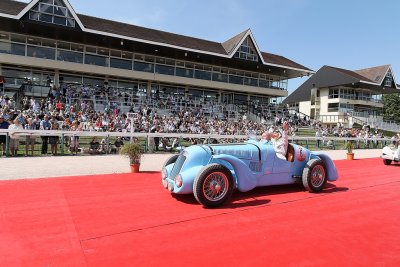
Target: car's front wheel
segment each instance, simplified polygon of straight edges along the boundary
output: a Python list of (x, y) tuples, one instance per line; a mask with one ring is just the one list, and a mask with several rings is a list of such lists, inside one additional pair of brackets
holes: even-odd
[(303, 171), (302, 180), (304, 187), (310, 192), (318, 192), (322, 190), (325, 185), (327, 181), (327, 174), (325, 165), (323, 161), (319, 159), (310, 159), (312, 160), (308, 161), (306, 166)]
[(195, 197), (197, 201), (205, 207), (209, 207), (209, 208), (221, 206), (223, 204), (230, 198), (233, 192), (234, 186), (233, 178), (230, 170), (223, 166), (219, 164), (210, 164), (201, 169), (194, 181), (193, 188), (193, 192)]
[(384, 166), (385, 165), (390, 165), (392, 162), (392, 160), (388, 159), (383, 159)]

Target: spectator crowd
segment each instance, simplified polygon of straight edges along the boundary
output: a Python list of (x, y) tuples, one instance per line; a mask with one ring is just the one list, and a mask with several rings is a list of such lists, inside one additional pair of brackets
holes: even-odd
[[(294, 135), (299, 127), (313, 125), (316, 130), (316, 137), (330, 136), (345, 137), (371, 137), (376, 136), (382, 137), (381, 133), (372, 133), (365, 129), (358, 130), (352, 129), (345, 129), (339, 125), (333, 128), (324, 128), (320, 123), (310, 120), (305, 117), (301, 118), (295, 113), (291, 115), (286, 109), (272, 117), (270, 111), (262, 118), (261, 122), (252, 121), (243, 116), (234, 120), (229, 120), (216, 114), (210, 114), (206, 116), (202, 106), (191, 107), (174, 105), (173, 97), (166, 99), (151, 99), (151, 101), (142, 101), (131, 107), (129, 111), (133, 116), (128, 117), (127, 113), (121, 111), (121, 103), (133, 102), (134, 96), (125, 90), (105, 87), (100, 88), (82, 85), (61, 84), (59, 88), (52, 88), (47, 98), (37, 99), (25, 96), (19, 103), (6, 95), (0, 96), (0, 129), (9, 129), (15, 131), (23, 129), (30, 130), (96, 131), (113, 132), (164, 133), (235, 135), (259, 135), (271, 129), (271, 125), (280, 126), (284, 121), (288, 121), (290, 126), (289, 134)], [(42, 136), (42, 154), (47, 154), (49, 144), (52, 154), (58, 154), (57, 146), (60, 142), (60, 138), (56, 136), (52, 137)], [(36, 140), (36, 136), (26, 136), (26, 155), (33, 154), (34, 145)], [(21, 136), (11, 135), (10, 146), (11, 154), (15, 156)], [(67, 141), (71, 152), (77, 153), (79, 146), (79, 137), (72, 137)], [(170, 104), (170, 115), (160, 115), (157, 107), (167, 108)], [(106, 139), (103, 144), (93, 145), (91, 151), (104, 150)], [(157, 150), (159, 145), (166, 147), (170, 144), (163, 144), (161, 140), (156, 138), (154, 142)], [(105, 107), (101, 112), (95, 109), (95, 103), (100, 103)], [(0, 141), (4, 154), (5, 137), (1, 136)]]

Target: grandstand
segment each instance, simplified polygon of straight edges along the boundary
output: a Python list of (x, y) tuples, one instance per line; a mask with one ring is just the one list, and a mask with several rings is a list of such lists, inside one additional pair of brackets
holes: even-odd
[[(75, 13), (69, 1), (44, 0), (33, 0), (29, 4), (10, 0), (0, 0), (0, 75), (5, 80), (3, 92), (16, 100), (17, 105), (26, 96), (44, 98), (53, 88), (72, 87), (95, 88), (94, 97), (85, 100), (93, 103), (94, 108), (97, 112), (105, 109), (104, 103), (115, 103), (123, 113), (136, 108), (143, 104), (152, 105), (153, 100), (181, 102), (180, 106), (195, 108), (205, 105), (208, 113), (227, 113), (231, 117), (237, 118), (241, 114), (252, 112), (251, 108), (254, 104), (265, 105), (276, 103), (277, 99), (288, 95), (287, 90), (288, 80), (312, 74), (312, 70), (282, 56), (264, 52), (260, 50), (250, 29), (244, 31), (224, 42), (215, 42), (141, 27)], [(107, 96), (98, 92), (107, 90)]]

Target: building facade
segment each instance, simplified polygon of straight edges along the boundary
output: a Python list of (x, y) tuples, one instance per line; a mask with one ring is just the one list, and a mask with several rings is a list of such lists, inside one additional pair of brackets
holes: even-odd
[(352, 126), (353, 123), (368, 123), (382, 121), (383, 106), (382, 99), (383, 94), (400, 93), (400, 87), (396, 82), (392, 69), (390, 65), (369, 68), (354, 71), (328, 66), (324, 66), (283, 101), (288, 106), (315, 119), (327, 124), (335, 124), (339, 122)]
[(199, 39), (75, 13), (68, 0), (33, 0), (28, 4), (10, 0), (0, 0), (0, 74), (5, 81), (4, 90), (12, 94), (13, 90), (20, 90), (23, 84), (29, 83), (31, 96), (45, 96), (49, 86), (58, 86), (62, 83), (73, 83), (100, 87), (104, 86), (117, 88), (134, 96), (132, 101), (138, 101), (142, 98), (160, 98), (171, 95), (203, 103), (212, 102), (221, 103), (225, 105), (248, 106), (255, 103), (266, 104), (273, 102), (276, 98), (287, 96), (288, 79), (313, 74), (312, 70), (282, 56), (267, 53), (260, 50), (250, 29), (243, 32), (222, 43)]

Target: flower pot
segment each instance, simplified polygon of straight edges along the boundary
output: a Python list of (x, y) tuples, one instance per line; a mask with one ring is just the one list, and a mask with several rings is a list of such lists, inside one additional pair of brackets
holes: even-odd
[(139, 173), (139, 170), (140, 164), (133, 164), (129, 165), (131, 166), (131, 173)]
[(354, 160), (354, 153), (347, 153), (347, 160)]

